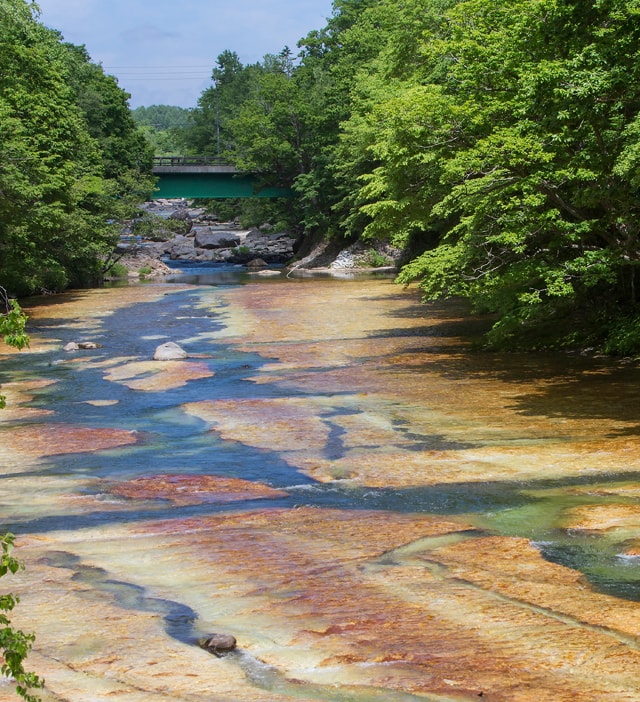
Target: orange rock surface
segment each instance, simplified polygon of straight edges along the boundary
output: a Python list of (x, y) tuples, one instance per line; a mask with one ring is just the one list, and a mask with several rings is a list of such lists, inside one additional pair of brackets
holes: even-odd
[[(176, 452), (183, 473), (169, 473), (149, 450), (105, 480), (110, 455), (99, 456), (99, 474), (47, 469), (46, 456), (136, 445), (135, 415), (129, 432), (103, 424), (92, 429), (81, 422), (83, 410), (110, 407), (102, 395), (78, 403), (78, 423), (74, 426), (26, 405), (35, 392), (56, 380), (55, 369), (9, 385), (11, 407), (0, 416), (4, 519), (21, 527), (17, 554), (27, 565), (9, 584), (22, 598), (11, 619), (38, 637), (28, 664), (47, 680), (42, 702), (175, 702), (280, 702), (306, 700), (469, 702), (637, 702), (640, 698), (640, 608), (636, 601), (599, 593), (580, 572), (545, 560), (532, 541), (537, 529), (548, 535), (569, 534), (627, 558), (629, 583), (633, 584), (640, 539), (637, 430), (640, 384), (632, 366), (579, 358), (471, 353), (465, 336), (469, 326), (455, 306), (420, 306), (414, 293), (400, 290), (387, 281), (283, 281), (193, 290), (193, 302), (217, 320), (197, 338), (203, 357), (160, 370), (123, 349), (58, 358), (68, 372), (90, 369), (103, 383), (126, 385), (155, 399), (165, 390), (176, 394), (169, 420), (188, 425), (205, 457), (226, 442), (237, 449), (234, 474), (241, 474), (243, 455), (264, 457), (264, 476), (255, 481), (189, 472), (190, 451)], [(29, 310), (54, 339), (32, 338), (35, 355), (59, 344), (70, 332), (100, 334), (113, 310), (142, 302), (159, 302), (176, 288), (147, 286), (71, 294), (64, 303), (47, 301)], [(250, 378), (237, 372), (243, 393), (216, 395), (207, 355), (252, 356)], [(239, 652), (219, 659), (196, 647), (195, 638), (215, 632), (234, 635)], [(268, 487), (270, 460), (317, 480), (282, 491)], [(265, 497), (285, 500), (277, 505), (243, 508), (242, 501)], [(0, 686), (0, 702), (16, 698), (9, 684)], [(113, 413), (127, 413), (125, 391)], [(202, 393), (181, 396), (187, 382)], [(182, 424), (165, 443), (170, 452)]]
[(275, 498), (287, 496), (286, 492), (274, 489), (269, 486), (244, 480), (217, 476), (167, 475), (156, 475), (119, 483), (110, 490), (112, 494), (138, 500), (159, 499), (168, 500), (177, 505), (189, 505), (210, 502), (232, 502), (250, 499)]

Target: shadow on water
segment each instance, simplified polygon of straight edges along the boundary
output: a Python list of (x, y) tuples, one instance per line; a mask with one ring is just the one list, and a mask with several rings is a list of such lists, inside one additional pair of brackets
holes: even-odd
[[(640, 363), (623, 360), (560, 352), (500, 352), (481, 350), (482, 335), (491, 327), (491, 317), (471, 316), (464, 301), (422, 303), (411, 303), (388, 314), (394, 319), (427, 319), (425, 324), (408, 329), (402, 326), (371, 334), (369, 339), (418, 337), (423, 343), (403, 349), (403, 355), (424, 355), (424, 367), (446, 378), (463, 380), (481, 378), (516, 385), (527, 385), (526, 391), (514, 398), (511, 409), (520, 415), (625, 421), (636, 425), (613, 431), (611, 436), (635, 436), (640, 433)], [(412, 359), (412, 364), (396, 364), (396, 369), (419, 370), (421, 366)], [(407, 299), (398, 293), (397, 299)]]
[[(619, 544), (605, 542), (588, 535), (576, 535), (567, 530), (552, 528), (543, 520), (536, 522), (529, 519), (532, 508), (544, 511), (554, 506), (551, 498), (544, 496), (544, 491), (588, 486), (606, 481), (640, 481), (640, 472), (530, 481), (523, 482), (489, 481), (480, 483), (446, 484), (403, 489), (357, 487), (346, 481), (327, 483), (302, 482), (285, 487), (290, 496), (273, 500), (249, 500), (242, 502), (178, 506), (161, 501), (146, 509), (133, 502), (133, 511), (50, 516), (6, 525), (10, 530), (20, 533), (42, 533), (50, 531), (75, 530), (107, 524), (133, 523), (148, 520), (176, 520), (242, 511), (308, 507), (356, 511), (367, 510), (463, 517), (473, 523), (477, 517), (485, 532), (527, 538), (536, 544), (545, 559), (581, 571), (597, 591), (632, 600), (640, 600), (640, 572), (635, 561), (626, 561), (619, 556)], [(501, 524), (504, 515), (508, 515), (511, 520)], [(567, 507), (567, 499), (563, 498), (562, 506)]]

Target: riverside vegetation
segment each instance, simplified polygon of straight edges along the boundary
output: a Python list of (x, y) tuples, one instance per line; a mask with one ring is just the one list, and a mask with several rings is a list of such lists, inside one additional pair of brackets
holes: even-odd
[(488, 343), (527, 348), (593, 346), (615, 354), (635, 354), (640, 347), (636, 273), (639, 258), (640, 100), (638, 52), (640, 4), (635, 0), (578, 3), (567, 0), (409, 0), (335, 0), (327, 25), (300, 39), (297, 55), (287, 48), (244, 66), (235, 51), (223, 50), (212, 70), (212, 83), (191, 111), (161, 105), (137, 111), (138, 126), (116, 81), (91, 62), (84, 48), (71, 45), (38, 22), (36, 6), (23, 0), (0, 0), (2, 153), (0, 176), (0, 283), (16, 294), (98, 283), (117, 237), (118, 221), (132, 215), (132, 207), (152, 192), (150, 137), (158, 151), (221, 155), (240, 169), (263, 174), (264, 184), (294, 188), (297, 198), (239, 204), (245, 218), (298, 228), (303, 240), (299, 256), (327, 237), (339, 244), (385, 239), (406, 251), (399, 283), (419, 282), (426, 298), (467, 297), (475, 310), (495, 315)]
[(488, 341), (505, 346), (595, 346), (616, 354), (634, 354), (640, 347), (636, 273), (639, 261), (640, 99), (638, 54), (640, 5), (636, 0), (504, 0), (335, 0), (327, 25), (301, 39), (297, 56), (287, 49), (244, 67), (234, 52), (222, 52), (213, 71), (213, 86), (203, 92), (187, 129), (177, 132), (192, 153), (222, 153), (241, 169), (263, 173), (268, 183), (293, 187), (299, 197), (279, 204), (280, 216), (303, 227), (308, 241), (328, 236), (340, 241), (387, 238), (407, 251), (399, 282), (419, 282), (427, 299), (457, 296), (469, 299), (476, 310), (496, 315)]
[(22, 0), (0, 0), (0, 153), (0, 284), (15, 296), (101, 283), (105, 261), (118, 240), (120, 221), (132, 215), (136, 204), (152, 193), (151, 150), (132, 117), (127, 103), (128, 95), (97, 65), (91, 62), (85, 48), (65, 43), (59, 33), (39, 23), (36, 5)]

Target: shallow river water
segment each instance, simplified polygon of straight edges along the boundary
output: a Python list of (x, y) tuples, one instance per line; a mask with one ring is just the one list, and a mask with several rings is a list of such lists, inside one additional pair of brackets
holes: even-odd
[[(42, 700), (98, 701), (409, 700), (640, 700), (640, 370), (636, 364), (561, 354), (502, 354), (474, 351), (473, 342), (483, 327), (456, 304), (420, 305), (417, 293), (379, 278), (262, 278), (224, 270), (148, 284), (70, 293), (29, 303), (31, 349), (20, 354), (0, 346), (0, 381), (9, 406), (0, 416), (0, 512), (3, 528), (18, 534), (18, 554), (27, 568), (4, 585), (20, 593), (15, 623), (37, 636), (28, 664), (47, 680)], [(198, 648), (196, 639), (213, 632), (236, 636), (238, 650), (218, 658)], [(190, 355), (183, 361), (153, 362), (154, 347), (166, 341), (177, 341)], [(99, 348), (65, 352), (68, 341), (93, 341)], [(0, 700), (14, 699), (10, 683), (0, 684)]]

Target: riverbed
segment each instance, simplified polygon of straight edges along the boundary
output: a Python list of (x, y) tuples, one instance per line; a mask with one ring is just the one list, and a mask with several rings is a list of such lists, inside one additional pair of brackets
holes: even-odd
[[(0, 347), (0, 381), (9, 405), (0, 415), (1, 511), (3, 527), (16, 533), (25, 571), (1, 582), (22, 597), (13, 621), (37, 637), (27, 665), (47, 680), (42, 701), (219, 702), (307, 700), (348, 701), (635, 701), (640, 699), (640, 372), (636, 364), (565, 354), (487, 353), (474, 346), (486, 322), (470, 318), (458, 302), (422, 305), (417, 292), (376, 277), (260, 278), (227, 269), (158, 282), (75, 292), (29, 302), (31, 349), (20, 353)], [(197, 647), (197, 639), (212, 632), (235, 636), (239, 648), (219, 657)], [(153, 362), (155, 346), (173, 340), (189, 353), (183, 361)], [(92, 341), (96, 349), (63, 351), (68, 341)], [(15, 699), (9, 683), (2, 683), (0, 701)]]

